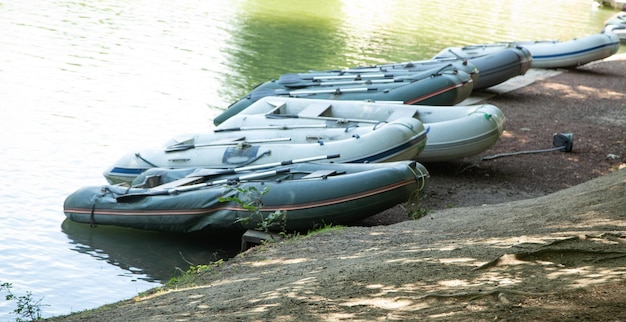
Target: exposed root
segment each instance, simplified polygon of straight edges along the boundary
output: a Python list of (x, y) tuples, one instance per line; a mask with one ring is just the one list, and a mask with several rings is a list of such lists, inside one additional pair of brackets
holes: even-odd
[(496, 298), (504, 304), (508, 304), (511, 301), (507, 298), (507, 294), (517, 295), (524, 296), (544, 296), (551, 295), (551, 293), (534, 292), (530, 292), (511, 290), (496, 290), (498, 289), (486, 292), (482, 291), (464, 292), (460, 292), (444, 294), (440, 293), (434, 293), (426, 294), (422, 296), (415, 298), (421, 300), (430, 298), (443, 299), (457, 298), (455, 299), (469, 298), (470, 301), (486, 297), (492, 296)]

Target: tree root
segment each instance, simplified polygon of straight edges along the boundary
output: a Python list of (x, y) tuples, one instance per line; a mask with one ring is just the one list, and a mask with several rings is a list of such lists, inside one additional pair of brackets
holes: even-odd
[(507, 257), (513, 258), (514, 260), (530, 262), (534, 260), (548, 259), (549, 260), (555, 259), (562, 260), (575, 258), (575, 255), (583, 255), (587, 257), (596, 257), (592, 258), (579, 259), (586, 262), (598, 263), (604, 261), (626, 257), (626, 252), (615, 250), (616, 251), (606, 250), (598, 250), (579, 248), (567, 248), (553, 247), (562, 244), (566, 242), (582, 240), (586, 238), (598, 238), (615, 237), (622, 238), (624, 236), (610, 233), (604, 233), (596, 236), (588, 236), (582, 237), (574, 236), (555, 240), (540, 246), (536, 250), (502, 254), (491, 260), (479, 266), (472, 269), (472, 271), (480, 270), (490, 268), (499, 265)]
[(468, 292), (459, 292), (446, 294), (438, 293), (432, 293), (426, 294), (416, 298), (416, 299), (421, 300), (430, 299), (428, 298), (443, 299), (467, 298), (471, 301), (486, 297), (494, 297), (504, 304), (509, 304), (510, 300), (507, 298), (507, 294), (526, 296), (544, 296), (551, 295), (551, 293), (535, 292), (530, 292), (511, 290), (496, 290), (498, 289), (485, 292), (480, 291)]

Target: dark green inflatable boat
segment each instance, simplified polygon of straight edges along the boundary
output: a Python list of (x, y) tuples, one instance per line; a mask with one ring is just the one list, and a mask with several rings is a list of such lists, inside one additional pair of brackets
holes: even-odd
[[(114, 225), (148, 230), (186, 232), (205, 230), (245, 230), (268, 226), (269, 230), (281, 231), (305, 230), (328, 224), (345, 224), (365, 218), (407, 201), (424, 187), (428, 176), (427, 170), (420, 164), (414, 161), (400, 161), (396, 162), (370, 164), (306, 163), (293, 164), (274, 168), (245, 172), (235, 177), (219, 175), (219, 171), (204, 169), (180, 169), (176, 170), (152, 169), (141, 176), (148, 183), (156, 181), (156, 186), (148, 188), (128, 187), (113, 185), (84, 187), (68, 196), (64, 204), (65, 215), (72, 221), (96, 225)], [(243, 208), (245, 202), (255, 201), (254, 194), (258, 197), (257, 203), (259, 212), (254, 213)], [(221, 197), (231, 201), (220, 201)]]

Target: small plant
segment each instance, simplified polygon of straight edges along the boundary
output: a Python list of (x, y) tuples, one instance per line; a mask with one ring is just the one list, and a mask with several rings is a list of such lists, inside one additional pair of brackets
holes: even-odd
[(409, 213), (408, 215), (412, 220), (416, 220), (423, 217), (427, 215), (428, 211), (427, 208), (414, 206), (414, 207), (411, 208)]
[[(240, 218), (235, 222), (241, 222), (247, 224), (252, 220), (259, 220), (256, 229), (267, 233), (272, 228), (280, 226), (282, 231), (285, 231), (286, 219), (286, 211), (277, 210), (265, 216), (261, 211), (263, 205), (261, 198), (270, 191), (269, 185), (260, 192), (256, 187), (252, 186), (247, 189), (239, 187), (234, 189), (239, 192), (239, 194), (227, 197), (221, 197), (217, 200), (221, 202), (235, 202), (250, 213), (249, 217)], [(240, 194), (243, 197), (239, 197)]]
[(182, 273), (181, 276), (173, 277), (168, 281), (167, 285), (168, 287), (181, 286), (187, 286), (193, 283), (196, 275), (203, 272), (209, 271), (223, 264), (223, 260), (221, 259), (210, 264), (204, 265), (192, 265), (188, 270), (183, 272), (179, 269)]
[(428, 209), (424, 207), (421, 207), (421, 201), (424, 197), (419, 194), (420, 190), (416, 190), (410, 197), (406, 204), (408, 209), (404, 209), (408, 212), (408, 217), (412, 219), (412, 220), (416, 220), (423, 217), (427, 215)]
[(313, 230), (309, 230), (306, 235), (308, 237), (318, 234), (323, 233), (330, 231), (340, 231), (342, 230), (346, 227), (341, 225), (324, 224), (324, 225), (320, 227)]
[(18, 296), (12, 292), (13, 284), (6, 282), (1, 284), (0, 285), (0, 291), (4, 291), (8, 293), (5, 297), (5, 301), (16, 301), (17, 308), (10, 313), (20, 315), (15, 321), (27, 321), (42, 320), (41, 306), (48, 306), (41, 303), (42, 299), (34, 300), (30, 291), (27, 292), (26, 295)]

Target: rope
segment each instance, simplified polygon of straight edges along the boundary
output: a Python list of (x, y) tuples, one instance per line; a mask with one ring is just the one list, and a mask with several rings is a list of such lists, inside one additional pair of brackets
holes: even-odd
[[(114, 198), (116, 194), (116, 193), (108, 188), (108, 186), (104, 186), (101, 190), (101, 194), (98, 194), (94, 200), (91, 208), (90, 219), (90, 227), (94, 228), (98, 226), (95, 220), (95, 216), (96, 204), (100, 199), (109, 194), (111, 194)], [(132, 187), (128, 187), (125, 193), (125, 194), (129, 192), (131, 188)]]
[[(408, 167), (410, 170), (414, 175), (419, 185), (420, 181), (421, 181), (421, 186), (419, 186), (417, 190), (420, 191), (424, 189), (426, 184), (426, 180), (423, 178), (427, 175), (416, 165), (415, 168), (414, 168), (409, 165)], [(420, 175), (419, 177), (417, 173), (415, 172), (418, 171)]]
[(442, 71), (451, 66), (453, 65), (451, 64), (447, 64), (449, 65), (446, 65), (442, 67), (438, 70), (432, 74), (431, 73), (431, 77), (432, 77), (436, 76), (441, 75)]
[(459, 59), (463, 59), (463, 57), (452, 50), (453, 49), (449, 49), (447, 50)]
[(380, 121), (382, 122), (377, 123), (373, 126), (373, 130), (376, 130), (377, 129), (379, 125), (383, 124), (387, 124), (389, 122), (385, 121)]
[(520, 151), (518, 152), (505, 153), (489, 156), (484, 157), (479, 160), (489, 160), (501, 157), (518, 155), (523, 154), (539, 153), (556, 151), (565, 149), (566, 147), (564, 146), (560, 146), (562, 147), (555, 147), (547, 149), (537, 150)]
[(90, 227), (93, 228), (97, 227), (97, 225), (95, 221), (95, 215), (94, 217), (95, 209), (95, 205), (96, 207), (95, 200), (92, 206), (90, 218)]
[[(391, 124), (401, 126), (406, 128), (410, 130), (415, 134), (420, 134), (420, 132), (417, 132), (415, 129), (408, 125), (404, 123), (403, 123), (402, 123), (393, 122), (388, 124)], [(376, 127), (378, 125), (377, 123)], [(380, 122), (379, 124), (381, 124)], [(426, 132), (428, 132), (427, 130)]]
[(347, 126), (346, 127), (344, 132), (346, 133), (352, 129), (352, 128), (356, 128), (360, 126), (357, 124), (350, 124)]
[(153, 167), (158, 167), (158, 166), (152, 163), (141, 156), (140, 153), (135, 153), (135, 156), (149, 165)]
[(102, 193), (96, 196), (96, 197), (93, 202), (91, 209), (90, 218), (90, 227), (94, 228), (97, 227), (97, 224), (95, 220), (95, 213), (96, 205), (97, 201), (108, 193), (109, 193), (109, 189), (107, 187), (103, 187), (102, 189)]
[(478, 114), (483, 114), (484, 118), (488, 120), (492, 118), (496, 118), (490, 113), (488, 113), (478, 110), (478, 107), (477, 109), (467, 114), (469, 117), (469, 115)]

